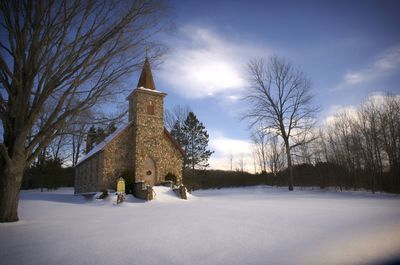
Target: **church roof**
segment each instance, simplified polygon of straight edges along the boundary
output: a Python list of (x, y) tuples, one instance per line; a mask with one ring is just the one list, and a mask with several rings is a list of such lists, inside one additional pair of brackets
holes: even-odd
[[(114, 132), (108, 136), (101, 142), (98, 144), (92, 149), (84, 156), (80, 159), (76, 166), (77, 166), (83, 162), (97, 153), (103, 150), (107, 145), (109, 143), (127, 128), (132, 122), (129, 123), (119, 128)], [(185, 152), (183, 150), (166, 128), (164, 126), (164, 135), (166, 135), (167, 139), (172, 142), (172, 143), (177, 149), (181, 154), (184, 158), (186, 156)]]
[(150, 63), (147, 56), (146, 57), (142, 70), (137, 86), (138, 87), (143, 87), (148, 89), (155, 90), (156, 89), (151, 70)]
[(119, 128), (118, 129), (108, 136), (101, 142), (92, 148), (86, 155), (82, 157), (76, 165), (76, 166), (80, 164), (84, 161), (92, 156), (97, 153), (103, 150), (105, 146), (115, 138), (132, 123), (129, 123)]

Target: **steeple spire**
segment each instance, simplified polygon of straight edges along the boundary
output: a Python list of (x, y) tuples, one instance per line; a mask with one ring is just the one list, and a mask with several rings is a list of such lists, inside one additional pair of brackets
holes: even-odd
[(148, 89), (155, 90), (155, 84), (153, 79), (150, 65), (147, 54), (148, 52), (146, 48), (146, 56), (145, 60), (140, 77), (138, 82), (137, 87), (143, 87)]

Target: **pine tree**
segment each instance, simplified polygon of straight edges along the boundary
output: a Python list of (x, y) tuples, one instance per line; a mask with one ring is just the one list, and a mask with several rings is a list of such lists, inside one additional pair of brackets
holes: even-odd
[[(178, 142), (183, 146), (186, 153), (186, 158), (184, 164), (185, 168), (191, 168), (194, 174), (195, 167), (205, 168), (209, 166), (208, 161), (209, 158), (214, 151), (208, 150), (209, 135), (208, 134), (203, 123), (199, 122), (199, 121), (193, 112), (189, 112), (189, 113), (182, 127), (180, 133), (177, 129), (178, 138)], [(177, 127), (180, 125), (176, 123)], [(178, 135), (181, 133), (183, 135)]]
[(90, 152), (91, 149), (95, 146), (97, 141), (97, 137), (96, 128), (92, 125), (89, 130), (87, 134), (86, 143), (86, 148), (85, 152), (86, 154)]
[(182, 129), (183, 125), (181, 126), (179, 122), (180, 121), (176, 121), (170, 133), (181, 147), (185, 147), (187, 144), (187, 140), (184, 133), (183, 133)]
[(116, 124), (115, 126), (115, 122), (112, 121), (112, 123), (111, 121), (107, 128), (106, 135), (106, 136), (110, 135), (116, 131), (117, 129)]
[(106, 133), (104, 129), (102, 127), (98, 127), (97, 130), (96, 134), (97, 138), (96, 141), (97, 139), (96, 144), (97, 144), (101, 143), (106, 137)]

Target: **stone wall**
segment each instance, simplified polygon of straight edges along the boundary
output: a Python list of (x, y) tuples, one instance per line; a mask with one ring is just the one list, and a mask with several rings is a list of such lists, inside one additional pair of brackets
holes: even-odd
[[(140, 89), (136, 89), (131, 97), (132, 118), (136, 126), (135, 151), (135, 182), (144, 181), (146, 170), (145, 161), (149, 159), (153, 160), (155, 164), (155, 169), (156, 183), (161, 180), (160, 169), (160, 161), (163, 155), (163, 113), (163, 99), (165, 95), (157, 92), (153, 92)], [(147, 106), (151, 101), (154, 109), (153, 113), (149, 113)]]
[[(135, 153), (135, 182), (144, 181), (147, 168), (145, 161), (149, 159), (153, 160), (155, 164), (155, 183), (157, 184), (164, 181), (165, 176), (169, 173), (175, 174), (180, 181), (182, 177), (182, 165), (183, 157), (179, 151), (165, 134), (164, 129), (164, 98), (166, 94), (155, 91), (156, 92), (141, 89), (137, 89), (130, 95), (130, 118), (134, 121), (136, 126)], [(148, 110), (149, 102), (151, 103), (153, 112)]]
[(80, 164), (76, 166), (75, 171), (75, 194), (79, 193), (83, 193), (94, 192), (101, 190), (102, 186), (103, 172), (104, 165), (103, 154), (102, 150), (87, 159)]
[(134, 149), (134, 139), (135, 129), (133, 123), (131, 123), (121, 132), (105, 146), (104, 151), (104, 160), (103, 183), (103, 188), (116, 189), (117, 180), (124, 171), (127, 170), (134, 171), (134, 161), (133, 157)]
[(163, 144), (162, 155), (159, 162), (160, 163), (160, 167), (159, 171), (163, 181), (164, 177), (169, 173), (170, 173), (176, 176), (178, 184), (181, 184), (182, 180), (183, 157), (179, 150), (177, 150), (177, 148), (166, 135), (164, 132), (163, 138), (164, 142)]

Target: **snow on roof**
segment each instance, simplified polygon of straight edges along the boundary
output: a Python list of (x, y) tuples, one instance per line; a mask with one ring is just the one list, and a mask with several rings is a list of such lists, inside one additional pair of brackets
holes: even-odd
[(129, 123), (119, 128), (114, 132), (108, 136), (101, 142), (98, 144), (92, 149), (86, 155), (80, 159), (76, 166), (78, 165), (98, 152), (104, 149), (105, 146), (110, 142), (117, 136), (126, 128), (132, 123)]
[(161, 94), (165, 94), (166, 93), (153, 89), (146, 88), (141, 86), (141, 87), (136, 88), (142, 90), (143, 90), (151, 92), (153, 92)]

